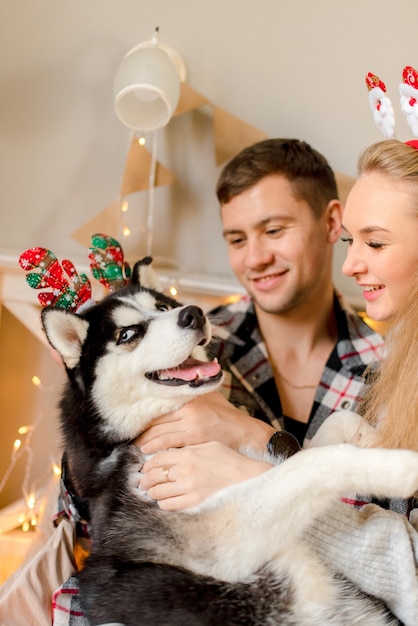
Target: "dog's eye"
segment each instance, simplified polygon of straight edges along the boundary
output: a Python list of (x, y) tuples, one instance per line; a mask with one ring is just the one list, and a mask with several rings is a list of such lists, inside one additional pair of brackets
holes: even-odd
[(136, 342), (143, 338), (146, 332), (147, 327), (147, 323), (139, 323), (131, 326), (127, 326), (120, 329), (118, 334), (116, 338), (116, 344), (119, 345), (123, 344), (127, 345), (131, 345), (131, 347), (134, 347)]
[(117, 343), (118, 345), (129, 342), (137, 336), (137, 330), (133, 328), (125, 328), (121, 330), (117, 339)]
[(169, 310), (169, 309), (168, 305), (160, 303), (156, 303), (156, 309), (160, 312), (165, 312)]

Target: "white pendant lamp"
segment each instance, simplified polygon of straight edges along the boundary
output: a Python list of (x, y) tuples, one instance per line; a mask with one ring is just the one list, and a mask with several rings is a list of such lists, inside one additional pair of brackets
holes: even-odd
[(185, 65), (179, 53), (170, 46), (159, 42), (158, 28), (156, 28), (153, 38), (132, 48), (124, 57), (115, 75), (113, 89), (115, 112), (120, 121), (126, 126), (135, 130), (144, 132), (157, 130), (167, 125), (171, 118), (177, 106), (180, 93), (180, 82), (184, 82), (186, 77)]

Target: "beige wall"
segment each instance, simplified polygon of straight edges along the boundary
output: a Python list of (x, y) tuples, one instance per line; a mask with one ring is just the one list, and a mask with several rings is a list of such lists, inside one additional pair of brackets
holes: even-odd
[[(131, 133), (115, 117), (112, 100), (112, 81), (121, 58), (132, 46), (151, 37), (156, 26), (160, 27), (161, 39), (175, 47), (185, 59), (188, 83), (213, 103), (271, 136), (293, 136), (307, 140), (324, 153), (336, 170), (354, 176), (358, 154), (368, 144), (382, 137), (372, 121), (364, 78), (372, 70), (386, 82), (398, 120), (398, 137), (406, 139), (411, 135), (399, 109), (398, 86), (404, 65), (418, 65), (416, 34), (418, 4), (416, 0), (254, 0), (82, 0), (38, 0), (34, 2), (2, 2), (0, 16), (0, 94), (0, 201), (0, 251), (18, 255), (25, 248), (40, 244), (69, 257), (85, 259), (85, 250), (69, 235), (116, 199)], [(211, 108), (205, 107), (175, 120), (161, 133), (159, 154), (162, 162), (174, 170), (179, 182), (175, 187), (157, 189), (155, 255), (174, 258), (184, 271), (198, 271), (230, 276), (213, 190), (218, 173), (214, 163)], [(134, 254), (141, 254), (140, 227), (144, 212), (144, 194), (138, 196), (133, 222), (137, 227), (138, 244)], [(355, 292), (352, 282), (339, 277), (343, 248), (337, 252), (336, 281), (346, 292)]]

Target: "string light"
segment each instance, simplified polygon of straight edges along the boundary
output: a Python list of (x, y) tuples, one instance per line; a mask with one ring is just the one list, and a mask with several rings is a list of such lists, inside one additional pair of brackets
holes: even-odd
[[(0, 483), (0, 493), (3, 491), (4, 487), (12, 472), (18, 460), (26, 454), (27, 458), (24, 476), (21, 487), (25, 503), (26, 511), (18, 517), (17, 522), (24, 532), (35, 530), (38, 522), (39, 509), (41, 505), (37, 501), (36, 492), (38, 488), (35, 487), (37, 481), (45, 480), (45, 476), (40, 477), (29, 487), (33, 457), (33, 452), (31, 446), (31, 439), (34, 431), (42, 416), (46, 413), (45, 406), (41, 406), (35, 419), (34, 424), (28, 425), (23, 425), (18, 428), (18, 433), (21, 437), (14, 440), (9, 465)], [(39, 377), (35, 375), (31, 379), (33, 384), (42, 392), (48, 391), (47, 396), (42, 404), (50, 403), (50, 395), (56, 391), (56, 383), (45, 389), (43, 388)], [(53, 476), (59, 477), (61, 473), (60, 469), (54, 461), (48, 473), (52, 471)]]
[(127, 212), (129, 207), (127, 200), (126, 202), (125, 200), (122, 204), (121, 208), (121, 212)]
[(56, 477), (60, 477), (61, 475), (61, 468), (55, 463), (53, 463), (52, 468), (52, 470), (54, 474)]
[(27, 497), (27, 502), (26, 502), (29, 509), (34, 509), (36, 500), (35, 497), (34, 493), (30, 494), (28, 498)]
[(129, 228), (127, 227), (123, 227), (122, 234), (123, 232), (123, 236), (128, 237), (130, 236), (131, 232)]
[(140, 146), (144, 146), (146, 144), (146, 140), (145, 137), (142, 136), (138, 138), (138, 142)]
[(367, 325), (371, 327), (372, 329), (380, 334), (384, 337), (387, 333), (388, 329), (388, 322), (383, 322), (377, 321), (367, 316), (366, 312), (362, 311), (359, 311), (358, 314), (364, 321)]
[(232, 304), (238, 302), (241, 298), (242, 296), (239, 294), (232, 294), (228, 296), (227, 296), (225, 300), (225, 304)]
[(30, 525), (28, 520), (26, 519), (24, 519), (24, 520), (21, 527), (23, 532), (28, 532), (30, 529)]
[(23, 435), (27, 434), (33, 430), (34, 426), (33, 425), (29, 425), (27, 426), (22, 426), (18, 428), (18, 434)]
[(174, 297), (177, 296), (178, 292), (177, 288), (173, 285), (171, 287), (170, 285), (169, 291), (170, 295)]

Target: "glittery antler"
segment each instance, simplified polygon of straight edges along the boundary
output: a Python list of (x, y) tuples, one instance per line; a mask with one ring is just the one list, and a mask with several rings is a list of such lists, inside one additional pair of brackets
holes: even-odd
[(366, 77), (366, 84), (369, 91), (369, 101), (373, 116), (374, 122), (386, 138), (390, 138), (394, 136), (395, 121), (395, 117), (390, 99), (386, 95), (386, 85), (377, 76), (369, 72)]
[(124, 261), (124, 256), (122, 248), (117, 240), (109, 236), (101, 234), (97, 234), (92, 236), (89, 256), (92, 275), (111, 291), (118, 289), (128, 283), (131, 272), (129, 264)]
[(403, 70), (402, 79), (403, 77), (403, 82), (399, 85), (400, 101), (401, 109), (405, 116), (414, 136), (418, 137), (418, 72), (412, 66), (406, 66)]
[(30, 287), (37, 289), (46, 289), (37, 295), (41, 306), (53, 306), (70, 310), (74, 312), (91, 299), (91, 284), (86, 274), (78, 274), (73, 264), (68, 260), (63, 260), (60, 264), (56, 256), (49, 250), (39, 247), (34, 247), (23, 252), (19, 258), (19, 263), (23, 270), (28, 271), (38, 268), (38, 272), (27, 273), (26, 279)]

